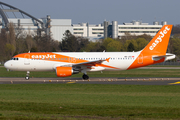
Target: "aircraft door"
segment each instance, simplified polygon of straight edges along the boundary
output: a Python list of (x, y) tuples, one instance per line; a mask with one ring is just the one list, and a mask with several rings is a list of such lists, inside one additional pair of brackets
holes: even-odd
[(25, 54), (24, 59), (25, 57), (24, 61), (24, 65), (30, 65), (30, 55), (29, 54)]
[(138, 64), (143, 64), (143, 54), (140, 54), (138, 58)]

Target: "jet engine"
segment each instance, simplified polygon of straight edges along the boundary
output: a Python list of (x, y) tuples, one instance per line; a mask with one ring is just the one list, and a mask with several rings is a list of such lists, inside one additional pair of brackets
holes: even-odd
[(71, 67), (56, 67), (56, 73), (57, 77), (67, 77), (73, 75), (71, 74), (75, 74), (79, 73), (79, 70), (78, 69), (74, 69)]

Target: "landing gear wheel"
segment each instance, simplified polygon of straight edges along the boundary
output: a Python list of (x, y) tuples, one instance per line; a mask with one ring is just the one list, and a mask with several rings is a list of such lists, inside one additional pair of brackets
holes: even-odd
[(89, 76), (85, 74), (81, 77), (85, 80), (88, 80), (89, 78)]
[(29, 80), (29, 76), (26, 76), (25, 79), (28, 80)]

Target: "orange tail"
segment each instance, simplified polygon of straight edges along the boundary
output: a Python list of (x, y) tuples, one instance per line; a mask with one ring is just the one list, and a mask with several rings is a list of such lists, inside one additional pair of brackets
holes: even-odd
[(142, 53), (145, 54), (150, 54), (148, 55), (157, 54), (164, 54), (165, 56), (167, 49), (168, 45), (170, 36), (171, 35), (172, 25), (164, 25), (159, 31), (156, 35), (150, 42), (143, 50)]
[(136, 60), (130, 65), (128, 69), (131, 69), (145, 66), (158, 63), (163, 62), (164, 62), (164, 61), (166, 57), (166, 53), (168, 45), (171, 32), (172, 28), (172, 25), (164, 25), (161, 29), (156, 35), (142, 51), (140, 51), (140, 53)]

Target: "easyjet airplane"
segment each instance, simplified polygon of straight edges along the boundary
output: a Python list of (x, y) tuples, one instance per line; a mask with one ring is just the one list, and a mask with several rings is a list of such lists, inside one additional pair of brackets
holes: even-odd
[(82, 77), (82, 78), (86, 80), (90, 78), (87, 74), (87, 71), (92, 71), (115, 70), (127, 70), (145, 66), (162, 62), (176, 58), (174, 54), (166, 53), (167, 48), (172, 28), (172, 25), (164, 25), (159, 31), (156, 35), (143, 50), (136, 52), (41, 52), (27, 53), (19, 54), (15, 56), (10, 60), (6, 62), (4, 66), (8, 69), (10, 70), (19, 71), (27, 71), (27, 76), (24, 78), (29, 79), (29, 75), (30, 71), (56, 71), (56, 75), (59, 77), (67, 77), (80, 72), (84, 73)]

